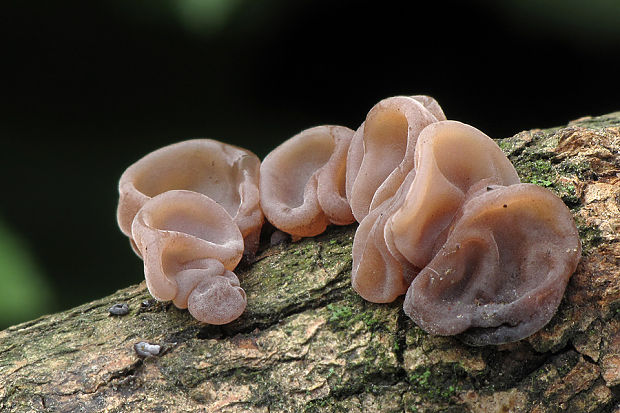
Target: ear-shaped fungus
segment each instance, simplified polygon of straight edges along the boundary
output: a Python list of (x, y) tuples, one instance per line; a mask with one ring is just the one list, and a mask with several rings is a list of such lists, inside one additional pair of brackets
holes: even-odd
[(172, 300), (178, 308), (187, 308), (197, 320), (220, 325), (240, 317), (246, 306), (246, 295), (233, 271), (245, 252), (254, 253), (257, 247), (264, 214), (276, 228), (297, 238), (318, 235), (330, 224), (344, 225), (359, 221), (353, 244), (352, 286), (368, 302), (387, 303), (406, 293), (403, 310), (425, 331), (439, 335), (459, 335), (473, 345), (498, 344), (526, 338), (546, 324), (556, 311), (566, 286), (579, 261), (582, 246), (569, 209), (552, 192), (530, 184), (520, 184), (516, 170), (492, 139), (473, 127), (447, 119), (436, 100), (426, 95), (390, 97), (376, 104), (356, 132), (342, 126), (320, 126), (303, 131), (274, 149), (263, 162), (246, 150), (208, 139), (184, 141), (152, 152), (127, 169), (119, 182), (118, 224), (143, 260), (147, 287), (157, 300)]
[(447, 120), (447, 119), (441, 107), (437, 101), (433, 97), (425, 95), (414, 95), (410, 97), (419, 102), (429, 111), (433, 114), (438, 121)]
[(416, 96), (412, 97), (398, 96), (385, 99), (376, 104), (369, 112), (364, 123), (360, 126), (353, 136), (347, 158), (346, 187), (346, 195), (356, 220), (359, 222), (374, 208), (393, 196), (401, 185), (405, 177), (414, 166), (414, 150), (419, 133), (428, 125), (446, 118), (437, 102), (428, 96)]
[(395, 248), (391, 251), (387, 244), (385, 236), (385, 226), (387, 221), (402, 202), (407, 190), (415, 176), (415, 171), (412, 170), (394, 196), (392, 200), (383, 203), (370, 211), (361, 222), (355, 234), (352, 252), (352, 285), (355, 291), (366, 300), (377, 303), (386, 303), (394, 301), (398, 296), (405, 294), (409, 285), (419, 270), (405, 259)]
[(346, 225), (354, 221), (345, 193), (346, 156), (353, 131), (345, 127), (337, 126), (317, 126), (303, 131), (285, 142), (269, 153), (263, 161), (260, 168), (261, 205), (267, 219), (278, 229), (298, 237), (314, 236), (323, 232), (328, 224)]
[(225, 209), (239, 228), (244, 238), (246, 251), (255, 253), (263, 221), (258, 188), (260, 160), (250, 151), (209, 139), (196, 139), (181, 142), (164, 147), (145, 156), (129, 167), (122, 175), (119, 184), (120, 197), (117, 213), (118, 222), (122, 231), (131, 238), (131, 227), (133, 219), (141, 207), (151, 198), (170, 190), (189, 190), (203, 194), (211, 198)]
[(494, 184), (509, 185), (520, 182), (515, 169), (492, 139), (473, 127), (454, 121), (441, 121), (428, 125), (419, 135), (415, 149), (415, 168), (411, 170), (392, 199), (371, 211), (361, 222), (354, 239), (352, 279), (354, 289), (364, 298), (373, 302), (391, 302), (398, 296), (404, 294), (418, 271), (431, 261), (437, 244), (441, 245), (445, 239), (445, 231), (465, 199), (466, 194), (473, 188)]
[(513, 166), (495, 142), (476, 128), (456, 121), (442, 121), (430, 125), (421, 132), (415, 150), (415, 167), (416, 175), (404, 198), (401, 205), (389, 218), (386, 228), (386, 237), (410, 263), (419, 268), (423, 267), (433, 258), (433, 248), (441, 234), (448, 226), (463, 203), (466, 195), (474, 187), (492, 185), (512, 185), (520, 182), (518, 175)]
[(404, 310), (420, 327), (433, 334), (450, 335), (465, 332), (464, 337), (469, 343), (479, 345), (504, 343), (527, 337), (545, 325), (553, 315), (559, 304), (570, 276), (575, 270), (581, 254), (581, 248), (578, 232), (569, 210), (558, 197), (546, 189), (530, 184), (519, 184), (506, 187), (495, 187), (469, 199), (456, 218), (447, 240), (432, 260), (412, 282), (405, 299)]
[(138, 212), (132, 224), (132, 236), (136, 246), (143, 258), (146, 283), (151, 294), (158, 300), (172, 300), (177, 307), (186, 308), (198, 320), (212, 324), (225, 324), (239, 317), (246, 307), (246, 296), (235, 274), (231, 272), (241, 259), (244, 248), (243, 239), (238, 227), (224, 208), (209, 197), (193, 191), (171, 190), (151, 198)]

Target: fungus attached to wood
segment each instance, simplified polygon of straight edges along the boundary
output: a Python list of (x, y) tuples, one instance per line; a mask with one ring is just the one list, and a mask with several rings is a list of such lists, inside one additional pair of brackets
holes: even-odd
[(147, 286), (151, 294), (158, 300), (172, 300), (178, 308), (187, 308), (196, 319), (211, 324), (224, 324), (238, 318), (246, 307), (246, 296), (235, 274), (231, 272), (241, 260), (244, 248), (241, 232), (225, 209), (211, 198), (193, 191), (171, 190), (158, 195), (151, 199), (139, 210), (132, 223), (132, 237), (144, 261), (144, 269)]
[(419, 133), (429, 124), (445, 119), (440, 107), (434, 99), (426, 96), (398, 96), (385, 99), (376, 104), (369, 112), (366, 119), (353, 135), (347, 158), (346, 185), (346, 195), (356, 220), (360, 222), (371, 210), (393, 196), (401, 185), (405, 177), (414, 166), (414, 150)]
[(322, 233), (329, 224), (345, 225), (355, 222), (345, 194), (346, 157), (353, 131), (343, 126), (319, 126), (305, 130), (286, 141), (267, 155), (261, 164), (260, 175), (260, 190), (261, 205), (267, 220), (280, 230), (296, 237), (314, 236)]
[(581, 247), (577, 230), (571, 213), (561, 200), (550, 191), (532, 184), (518, 184), (481, 192), (476, 196), (472, 196), (463, 206), (450, 230), (447, 240), (427, 266), (418, 274), (409, 287), (404, 304), (404, 310), (418, 325), (431, 334), (450, 335), (461, 333), (467, 342), (478, 345), (497, 344), (518, 340), (534, 333), (549, 321), (557, 309), (568, 281), (578, 264), (581, 254)]
[(130, 166), (121, 176), (119, 184), (120, 196), (117, 213), (118, 223), (123, 233), (131, 238), (131, 225), (136, 214), (149, 199), (170, 190), (189, 190), (206, 195), (215, 201), (228, 212), (243, 235), (246, 251), (252, 253), (256, 251), (263, 219), (259, 203), (258, 177), (260, 165), (260, 159), (250, 151), (209, 139), (195, 139), (172, 144), (150, 153)]
[(556, 311), (566, 286), (579, 261), (581, 249), (578, 233), (569, 210), (551, 191), (521, 182), (513, 166), (492, 139), (469, 125), (447, 120), (436, 99), (420, 96), (386, 98), (372, 108), (357, 132), (342, 126), (319, 126), (302, 131), (273, 150), (262, 163), (251, 152), (212, 140), (191, 140), (172, 145), (151, 153), (132, 165), (121, 177), (118, 223), (144, 261), (146, 285), (157, 300), (171, 300), (178, 308), (187, 308), (196, 319), (218, 325), (235, 320), (246, 308), (246, 296), (234, 271), (244, 252), (255, 252), (264, 215), (279, 230), (272, 236), (272, 244), (287, 239), (318, 235), (330, 224), (344, 225), (359, 221), (353, 244), (352, 286), (365, 300), (387, 304), (405, 293), (404, 310), (424, 331), (440, 335), (459, 335), (473, 345), (497, 344), (525, 338), (545, 325)]
[(415, 175), (415, 171), (411, 171), (392, 199), (383, 203), (369, 212), (361, 222), (355, 234), (352, 252), (352, 285), (355, 291), (366, 300), (377, 303), (386, 303), (394, 301), (398, 296), (405, 294), (409, 285), (419, 270), (406, 260), (395, 248), (393, 253), (389, 248), (385, 236), (385, 226), (387, 221), (398, 208)]
[(474, 187), (492, 185), (512, 185), (520, 182), (516, 170), (495, 142), (476, 128), (456, 121), (442, 121), (430, 125), (421, 132), (415, 149), (415, 176), (400, 205), (387, 222), (385, 232), (390, 245), (394, 245), (398, 250), (412, 265), (422, 269), (434, 255), (434, 247), (464, 201), (467, 193)]
[(352, 280), (355, 290), (367, 300), (375, 302), (388, 302), (405, 293), (415, 274), (430, 261), (437, 244), (472, 186), (494, 184), (511, 184), (520, 182), (516, 171), (499, 148), (490, 138), (471, 126), (454, 121), (440, 121), (429, 125), (419, 134), (413, 155), (415, 164), (393, 197), (368, 214), (362, 221), (354, 239)]
[(473, 127), (454, 121), (439, 121), (428, 125), (420, 132), (413, 155), (416, 162), (394, 195), (373, 208), (362, 219), (354, 237), (352, 277), (353, 288), (365, 299), (379, 303), (390, 302), (407, 291), (404, 310), (422, 328), (433, 334), (450, 335), (460, 333), (470, 343), (478, 345), (514, 341), (531, 335), (550, 320), (558, 306), (568, 280), (575, 269), (580, 257), (580, 241), (570, 212), (560, 199), (546, 189), (521, 183), (514, 168), (493, 140)]

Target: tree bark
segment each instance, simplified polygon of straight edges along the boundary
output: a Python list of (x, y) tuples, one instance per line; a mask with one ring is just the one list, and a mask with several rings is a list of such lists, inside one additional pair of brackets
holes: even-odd
[[(0, 411), (132, 411), (311, 412), (336, 411), (359, 412), (600, 412), (619, 411), (620, 391), (620, 112), (599, 117), (580, 119), (560, 128), (526, 131), (498, 142), (518, 170), (523, 182), (532, 182), (555, 191), (571, 209), (579, 227), (584, 253), (577, 270), (572, 277), (559, 310), (548, 325), (529, 338), (505, 346), (469, 347), (454, 337), (432, 337), (421, 330), (401, 311), (402, 300), (384, 306), (363, 301), (350, 287), (351, 249), (355, 226), (332, 228), (319, 237), (267, 248), (251, 264), (237, 270), (248, 298), (248, 309), (239, 320), (222, 327), (200, 325), (184, 310), (152, 300), (143, 282), (77, 308), (14, 326), (0, 332)], [(157, 356), (138, 357), (133, 345), (140, 341), (161, 345), (161, 352)], [(117, 303), (128, 303), (130, 311), (126, 316), (110, 316), (107, 309)]]

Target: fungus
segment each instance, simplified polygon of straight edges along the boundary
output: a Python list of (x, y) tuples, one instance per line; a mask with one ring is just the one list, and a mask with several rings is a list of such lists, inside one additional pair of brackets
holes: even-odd
[(261, 161), (250, 151), (209, 139), (196, 139), (176, 143), (159, 149), (145, 156), (132, 165), (122, 174), (119, 184), (120, 196), (117, 213), (118, 223), (123, 233), (129, 237), (135, 250), (134, 240), (131, 239), (131, 225), (136, 214), (147, 201), (159, 194), (172, 190), (190, 190), (210, 197), (225, 209), (239, 228), (244, 238), (246, 252), (251, 253), (256, 251), (263, 219), (259, 204), (258, 175)]
[(419, 270), (406, 260), (396, 250), (393, 254), (388, 247), (384, 233), (385, 224), (399, 205), (398, 200), (402, 198), (404, 190), (408, 187), (416, 174), (413, 170), (407, 177), (395, 195), (395, 202), (385, 202), (373, 210), (363, 219), (355, 233), (352, 252), (352, 285), (355, 291), (368, 301), (379, 303), (386, 303), (394, 301), (398, 296), (405, 294), (409, 285)]
[(473, 345), (499, 344), (518, 340), (533, 334), (549, 321), (557, 309), (568, 281), (580, 259), (581, 247), (577, 229), (570, 212), (563, 202), (550, 191), (532, 184), (517, 184), (486, 191), (482, 190), (468, 199), (455, 219), (446, 242), (431, 261), (413, 281), (407, 292), (404, 304), (405, 313), (427, 332), (438, 335), (452, 335), (464, 332), (463, 339)]
[(362, 220), (354, 238), (352, 279), (354, 289), (364, 298), (373, 302), (391, 302), (398, 296), (404, 294), (417, 272), (431, 261), (436, 244), (444, 238), (443, 234), (472, 187), (493, 184), (511, 185), (520, 181), (512, 165), (492, 139), (473, 127), (454, 121), (441, 121), (428, 125), (419, 135), (414, 152), (415, 168), (411, 170), (392, 198), (373, 210)]
[(429, 111), (433, 114), (438, 121), (446, 120), (446, 117), (441, 107), (437, 101), (433, 97), (425, 95), (414, 95), (410, 97), (419, 102)]
[(346, 195), (356, 220), (360, 222), (372, 209), (393, 196), (401, 185), (405, 177), (414, 166), (414, 150), (419, 133), (429, 124), (446, 119), (435, 99), (425, 96), (416, 96), (410, 97), (398, 96), (385, 99), (376, 104), (369, 112), (364, 123), (360, 126), (353, 136), (347, 158), (346, 185)]
[(187, 308), (196, 319), (211, 324), (224, 324), (238, 318), (246, 307), (246, 295), (239, 285), (239, 280), (232, 271), (241, 260), (244, 248), (241, 232), (229, 214), (219, 203), (200, 193), (182, 190), (171, 190), (153, 197), (139, 210), (132, 223), (132, 238), (143, 259), (146, 282), (151, 295), (160, 301), (171, 300), (179, 308)]
[(442, 121), (430, 125), (421, 132), (415, 149), (415, 178), (401, 202), (402, 203), (389, 219), (385, 230), (389, 245), (393, 245), (410, 263), (419, 268), (423, 267), (431, 260), (435, 244), (452, 220), (456, 212), (464, 202), (466, 194), (473, 188), (494, 184), (499, 185), (512, 185), (520, 182), (518, 175), (513, 166), (495, 142), (489, 137), (474, 127), (455, 121)]
[(268, 221), (280, 230), (297, 237), (304, 237), (317, 235), (324, 231), (328, 224), (346, 225), (355, 222), (345, 195), (345, 177), (347, 152), (353, 131), (343, 126), (319, 126), (305, 130), (286, 141), (267, 155), (261, 164), (260, 173), (260, 194), (261, 206)]
[(255, 252), (264, 215), (279, 230), (272, 234), (272, 245), (293, 238), (318, 235), (330, 224), (345, 225), (356, 220), (360, 223), (353, 242), (352, 286), (364, 299), (383, 304), (405, 294), (404, 312), (429, 334), (460, 335), (467, 342), (476, 345), (505, 343), (527, 337), (545, 325), (556, 311), (568, 281), (579, 261), (582, 246), (569, 210), (552, 192), (530, 184), (520, 184), (517, 172), (493, 140), (475, 128), (456, 121), (448, 121), (436, 100), (427, 96), (399, 96), (382, 100), (372, 108), (357, 132), (341, 126), (320, 126), (302, 131), (273, 150), (262, 163), (249, 151), (211, 140), (192, 140), (165, 147), (142, 158), (124, 172), (119, 185), (118, 223), (138, 254), (143, 257), (147, 287), (156, 300), (171, 300), (178, 308), (187, 308), (196, 319), (216, 325), (234, 321), (246, 308), (246, 295), (233, 271), (245, 252)]

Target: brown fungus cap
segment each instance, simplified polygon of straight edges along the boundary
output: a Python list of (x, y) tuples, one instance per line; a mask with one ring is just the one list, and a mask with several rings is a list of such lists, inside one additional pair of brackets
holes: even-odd
[(392, 197), (401, 185), (406, 176), (414, 166), (414, 152), (419, 133), (429, 124), (445, 119), (440, 107), (433, 98), (426, 96), (398, 96), (385, 99), (376, 104), (369, 112), (364, 123), (358, 128), (352, 139), (347, 158), (346, 187), (346, 195), (356, 220), (360, 222), (371, 210)]
[(427, 110), (433, 114), (438, 121), (446, 120), (447, 119), (441, 107), (437, 101), (433, 97), (425, 95), (414, 95), (410, 97), (416, 100), (422, 104)]
[(401, 201), (401, 206), (390, 215), (385, 231), (389, 244), (395, 246), (398, 250), (410, 263), (419, 268), (423, 267), (430, 261), (434, 254), (433, 248), (465, 200), (466, 195), (472, 187), (491, 185), (512, 185), (520, 182), (517, 172), (505, 155), (494, 141), (476, 128), (456, 121), (442, 121), (427, 126), (420, 134), (416, 145), (415, 158), (415, 178)]
[(173, 300), (178, 308), (189, 308), (190, 313), (199, 320), (211, 324), (224, 324), (238, 318), (245, 309), (246, 297), (233, 270), (241, 259), (244, 250), (243, 239), (238, 227), (224, 208), (207, 196), (193, 191), (171, 190), (154, 197), (144, 204), (137, 214), (132, 225), (132, 237), (144, 261), (144, 269), (147, 286), (151, 294), (158, 300)]
[(475, 128), (455, 121), (441, 121), (428, 125), (419, 135), (415, 149), (415, 168), (411, 170), (392, 198), (373, 209), (361, 222), (354, 239), (352, 277), (353, 287), (364, 298), (373, 302), (390, 302), (407, 291), (409, 285), (419, 270), (428, 264), (433, 257), (436, 244), (445, 240), (445, 231), (471, 188), (493, 184), (511, 185), (520, 181), (514, 168), (493, 140)]
[(559, 305), (569, 278), (575, 270), (581, 256), (581, 247), (577, 229), (570, 212), (561, 200), (550, 191), (532, 184), (518, 184), (505, 187), (491, 187), (470, 198), (456, 217), (446, 241), (429, 264), (419, 273), (410, 286), (404, 302), (404, 310), (419, 326), (431, 334), (450, 335), (461, 333), (468, 343), (478, 345), (497, 344), (515, 341), (533, 334), (549, 321)]
[(305, 130), (286, 141), (268, 154), (262, 163), (260, 171), (261, 205), (267, 219), (278, 229), (298, 237), (314, 236), (323, 232), (328, 224), (346, 225), (354, 221), (345, 193), (346, 156), (353, 131), (343, 126), (319, 126)]
[(415, 171), (411, 171), (392, 199), (371, 210), (361, 222), (355, 233), (352, 252), (352, 285), (355, 291), (366, 300), (377, 303), (386, 303), (394, 301), (398, 296), (405, 294), (409, 285), (419, 270), (404, 258), (396, 248), (389, 248), (388, 241), (385, 236), (385, 226), (389, 218), (400, 206), (411, 183), (415, 176)]
[(206, 195), (215, 201), (225, 209), (239, 228), (244, 238), (246, 251), (254, 252), (258, 246), (258, 240), (263, 219), (259, 204), (259, 192), (258, 188), (260, 160), (250, 151), (210, 139), (195, 139), (181, 142), (161, 148), (145, 156), (129, 167), (122, 175), (119, 184), (120, 196), (117, 213), (118, 222), (122, 231), (131, 238), (131, 228), (132, 222), (139, 209), (151, 198), (170, 190), (189, 190)]

